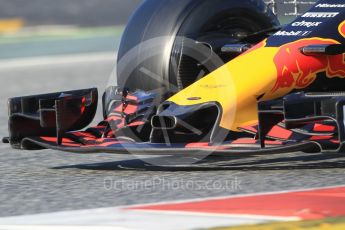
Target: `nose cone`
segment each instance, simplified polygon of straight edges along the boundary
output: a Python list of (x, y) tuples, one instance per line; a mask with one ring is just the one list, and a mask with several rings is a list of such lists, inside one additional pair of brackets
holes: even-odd
[[(220, 126), (225, 129), (235, 131), (240, 131), (236, 128), (251, 124), (256, 122), (258, 118), (257, 103), (257, 99), (268, 100), (282, 95), (271, 95), (270, 93), (277, 79), (277, 71), (275, 66), (273, 60), (278, 48), (274, 47), (264, 47), (265, 43), (263, 42), (245, 53), (229, 62), (175, 95), (167, 101), (183, 106), (188, 106), (212, 102), (220, 104), (222, 111), (222, 117), (220, 122)], [(199, 100), (191, 100), (191, 99), (199, 98)]]

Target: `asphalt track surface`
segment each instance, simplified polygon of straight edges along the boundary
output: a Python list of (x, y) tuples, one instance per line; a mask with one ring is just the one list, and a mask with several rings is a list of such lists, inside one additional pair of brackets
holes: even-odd
[[(162, 167), (151, 166), (133, 156), (100, 154), (90, 155), (80, 155), (49, 150), (37, 151), (20, 151), (11, 149), (8, 145), (0, 144), (0, 217), (9, 216), (71, 210), (109, 207), (196, 198), (264, 192), (341, 185), (345, 184), (345, 154), (329, 155), (293, 153), (281, 155), (253, 157), (211, 158), (192, 166)], [(34, 64), (20, 67), (20, 63), (7, 67), (0, 67), (0, 136), (7, 136), (7, 114), (6, 101), (8, 97), (97, 86), (102, 91), (106, 84), (113, 67), (114, 61), (109, 54), (108, 58), (102, 58), (95, 60), (91, 58), (67, 63), (61, 62), (56, 63)], [(170, 161), (177, 159), (161, 158), (161, 160)]]

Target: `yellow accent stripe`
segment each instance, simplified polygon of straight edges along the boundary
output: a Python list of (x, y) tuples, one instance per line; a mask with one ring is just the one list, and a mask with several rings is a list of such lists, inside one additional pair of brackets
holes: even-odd
[(344, 230), (345, 228), (345, 218), (343, 217), (341, 218), (332, 218), (320, 220), (305, 221), (289, 222), (284, 222), (264, 224), (256, 225), (252, 225), (233, 227), (229, 227), (215, 228), (211, 230)]
[(15, 19), (0, 19), (0, 33), (10, 33), (18, 31), (24, 26), (24, 21), (22, 19), (18, 18), (13, 18)]

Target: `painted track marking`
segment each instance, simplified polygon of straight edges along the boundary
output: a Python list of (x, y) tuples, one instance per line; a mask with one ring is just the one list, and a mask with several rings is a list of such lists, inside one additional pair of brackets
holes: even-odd
[(124, 206), (120, 207), (52, 213), (13, 217), (0, 218), (0, 230), (5, 229), (9, 230), (36, 229), (42, 229), (55, 230), (56, 225), (61, 229), (69, 229), (70, 226), (78, 228), (86, 226), (102, 230), (102, 226), (118, 229), (161, 229), (163, 222), (166, 230), (208, 228), (223, 226), (239, 226), (249, 224), (257, 224), (268, 223), (276, 221), (292, 221), (302, 219), (318, 219), (331, 216), (338, 216), (345, 215), (345, 185), (342, 186), (312, 189), (254, 194), (210, 198), (193, 200), (169, 202), (142, 205)]
[(345, 187), (338, 187), (336, 188), (328, 188), (315, 190), (303, 191), (289, 192), (274, 194), (268, 194), (239, 197), (233, 197), (213, 199), (201, 201), (155, 205), (140, 206), (129, 208), (129, 210), (138, 210), (154, 212), (154, 211), (180, 213), (196, 213), (217, 215), (242, 216), (252, 216), (260, 218), (291, 218), (308, 220), (325, 218), (330, 217), (336, 217), (345, 216)]

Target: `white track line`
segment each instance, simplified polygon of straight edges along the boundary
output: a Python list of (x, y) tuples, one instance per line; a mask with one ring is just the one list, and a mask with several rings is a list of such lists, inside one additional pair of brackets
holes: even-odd
[(60, 213), (41, 214), (24, 216), (0, 218), (0, 230), (17, 230), (16, 228), (12, 229), (3, 228), (10, 226), (19, 227), (24, 226), (20, 229), (35, 229), (35, 226), (42, 226), (42, 229), (50, 230), (49, 226), (63, 226), (60, 229), (64, 230), (64, 226), (82, 226), (97, 227), (101, 230), (103, 226), (110, 226), (121, 229), (159, 230), (161, 229), (168, 230), (191, 229), (195, 229), (208, 228), (222, 226), (235, 226), (247, 224), (253, 224), (266, 223), (275, 220), (243, 217), (239, 216), (235, 217), (225, 216), (203, 216), (191, 214), (187, 215), (183, 213), (171, 213), (167, 214), (163, 212), (157, 212), (153, 213), (127, 210), (116, 208), (106, 208), (102, 209), (87, 210), (58, 212)]
[(0, 60), (0, 70), (4, 70), (16, 68), (23, 68), (43, 66), (60, 65), (83, 63), (95, 62), (110, 61), (116, 62), (116, 53), (110, 52), (106, 52), (102, 53), (98, 53), (78, 54), (65, 55), (49, 56), (34, 57), (26, 58), (22, 58), (10, 59)]
[(119, 227), (111, 226), (63, 226), (35, 225), (26, 226), (22, 225), (1, 225), (0, 228), (0, 230), (131, 230), (133, 229)]

